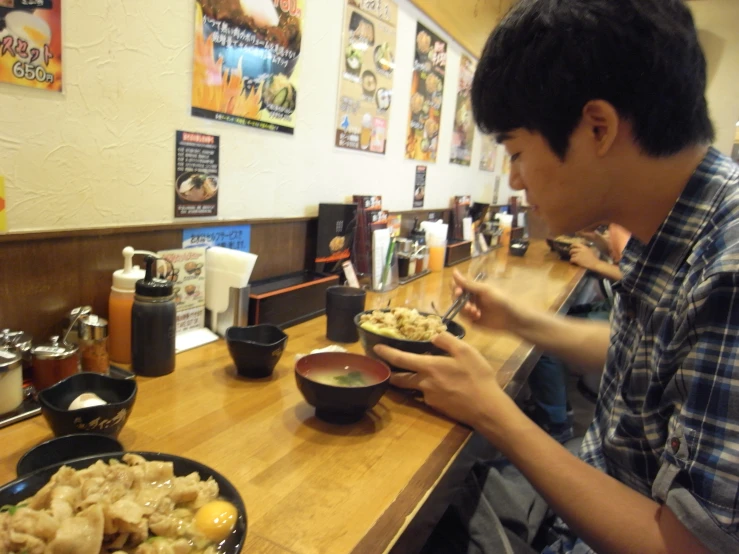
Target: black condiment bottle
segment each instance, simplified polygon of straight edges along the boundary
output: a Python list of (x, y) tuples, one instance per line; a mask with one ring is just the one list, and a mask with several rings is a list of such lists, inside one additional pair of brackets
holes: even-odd
[(410, 233), (409, 237), (413, 242), (417, 243), (417, 247), (426, 245), (425, 231), (420, 228), (418, 218), (415, 218), (414, 222), (414, 226)]
[(131, 331), (132, 351), (132, 370), (139, 375), (153, 377), (165, 375), (173, 372), (175, 365), (175, 347), (176, 313), (173, 291), (173, 283), (167, 280), (154, 277), (156, 258), (152, 256), (147, 256), (145, 278), (136, 282), (134, 300), (132, 308), (132, 327)]

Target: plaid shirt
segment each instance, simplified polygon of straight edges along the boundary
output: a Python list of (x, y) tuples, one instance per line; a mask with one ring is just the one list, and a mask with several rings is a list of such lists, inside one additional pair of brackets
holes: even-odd
[(584, 440), (579, 456), (640, 493), (668, 506), (694, 535), (716, 552), (739, 551), (739, 167), (714, 149), (710, 149), (660, 228), (647, 245), (631, 238), (621, 261), (624, 279), (613, 287), (616, 295), (612, 316), (611, 339), (594, 420)]

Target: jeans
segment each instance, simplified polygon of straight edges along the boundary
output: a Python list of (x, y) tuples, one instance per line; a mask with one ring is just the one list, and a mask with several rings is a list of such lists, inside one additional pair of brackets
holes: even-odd
[[(556, 519), (544, 500), (520, 472), (506, 459), (497, 452), (491, 459), (490, 451), (491, 445), (475, 432), (462, 455), (471, 456), (476, 449), (480, 456), (462, 485), (458, 487), (451, 503), (422, 549), (422, 554), (533, 554), (546, 544), (546, 534), (541, 530)], [(575, 454), (579, 451), (581, 439), (575, 439), (564, 445)], [(535, 538), (539, 539), (542, 544), (532, 545)]]
[[(532, 399), (545, 414), (549, 423), (556, 425), (564, 424), (568, 421), (567, 408), (567, 386), (568, 374), (567, 369), (563, 361), (547, 354), (543, 354), (532, 371), (528, 379)], [(610, 304), (605, 301), (582, 306), (577, 306), (572, 309), (569, 315), (595, 321), (609, 320), (610, 314)]]

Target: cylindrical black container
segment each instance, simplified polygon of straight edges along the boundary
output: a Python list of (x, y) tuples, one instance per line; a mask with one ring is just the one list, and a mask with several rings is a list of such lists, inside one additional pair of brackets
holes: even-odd
[(151, 256), (147, 260), (146, 277), (136, 283), (136, 292), (132, 309), (132, 370), (139, 375), (153, 377), (169, 374), (175, 369), (176, 308), (174, 303), (173, 284), (169, 281), (152, 277), (152, 268), (157, 259)]
[(409, 276), (410, 264), (411, 260), (409, 255), (405, 255), (399, 254), (398, 257), (398, 271), (400, 279), (404, 279)]
[(366, 295), (364, 290), (346, 286), (334, 286), (328, 288), (326, 294), (327, 338), (332, 341), (347, 343), (357, 342), (359, 338), (353, 320), (356, 315), (364, 311)]

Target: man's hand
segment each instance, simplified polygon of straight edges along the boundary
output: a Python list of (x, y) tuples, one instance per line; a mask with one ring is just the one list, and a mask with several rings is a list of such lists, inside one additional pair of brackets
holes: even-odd
[(483, 419), (487, 419), (501, 408), (510, 404), (508, 397), (500, 387), (497, 381), (494, 370), (477, 350), (448, 333), (443, 333), (432, 341), (434, 345), (450, 354), (450, 357), (409, 354), (381, 345), (375, 346), (375, 353), (395, 366), (410, 370), (415, 373), (394, 373), (390, 380), (392, 384), (401, 388), (418, 390), (423, 393), (425, 403), (452, 418), (472, 426), (479, 425)]
[(491, 330), (511, 330), (518, 318), (518, 312), (505, 296), (491, 286), (465, 278), (456, 269), (453, 274), (455, 282), (455, 293), (458, 297), (466, 291), (472, 293), (472, 297), (463, 310), (464, 315), (477, 324)]
[(590, 247), (580, 244), (574, 244), (570, 249), (570, 261), (571, 263), (590, 270), (595, 270), (598, 265), (600, 260)]

